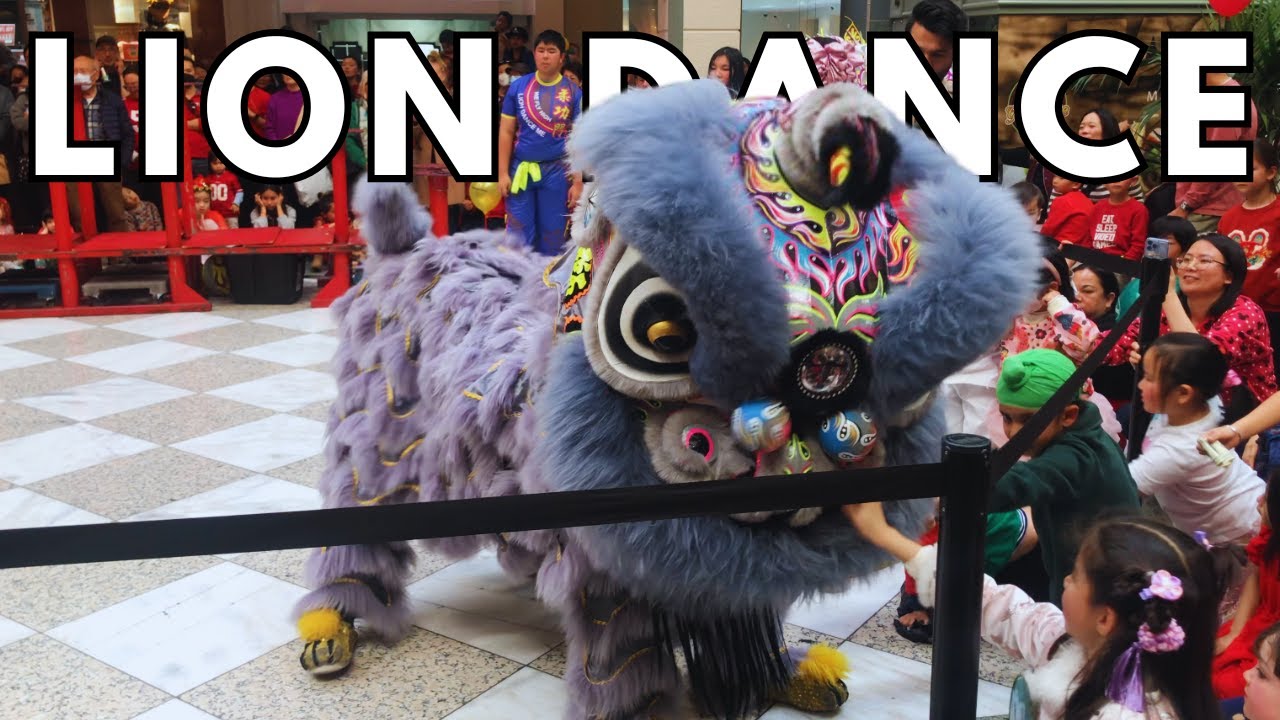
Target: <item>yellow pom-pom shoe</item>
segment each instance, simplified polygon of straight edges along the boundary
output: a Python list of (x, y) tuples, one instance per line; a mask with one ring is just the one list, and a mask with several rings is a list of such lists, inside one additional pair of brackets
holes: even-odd
[(807, 655), (796, 667), (796, 672), (789, 683), (774, 699), (806, 712), (832, 712), (838, 709), (848, 700), (849, 692), (843, 680), (850, 670), (847, 658), (834, 647), (815, 644), (809, 648)]
[(349, 667), (353, 658), (358, 635), (353, 624), (334, 609), (324, 608), (306, 612), (299, 619), (297, 625), (300, 637), (305, 643), (300, 658), (301, 666), (312, 675), (327, 676), (342, 672)]

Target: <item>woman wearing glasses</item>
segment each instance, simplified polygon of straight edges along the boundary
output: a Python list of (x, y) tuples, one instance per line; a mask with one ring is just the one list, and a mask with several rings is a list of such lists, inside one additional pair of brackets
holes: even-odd
[[(1241, 381), (1232, 388), (1230, 375), (1222, 398), (1226, 412), (1226, 422), (1232, 422), (1275, 393), (1277, 388), (1269, 330), (1263, 311), (1254, 301), (1241, 294), (1247, 271), (1247, 261), (1240, 245), (1225, 236), (1210, 233), (1197, 239), (1177, 261), (1176, 274), (1180, 289), (1176, 286), (1172, 277), (1164, 300), (1160, 334), (1171, 332), (1197, 332), (1213, 342), (1226, 357), (1229, 368)], [(1108, 356), (1107, 364), (1118, 365), (1127, 360), (1136, 365), (1140, 360), (1137, 343), (1141, 322), (1135, 321)]]

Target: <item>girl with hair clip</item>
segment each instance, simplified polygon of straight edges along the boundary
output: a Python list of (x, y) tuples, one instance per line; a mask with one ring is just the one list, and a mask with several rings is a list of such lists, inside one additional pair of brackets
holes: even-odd
[[(1208, 720), (1222, 716), (1208, 673), (1213, 653), (1212, 633), (1221, 592), (1218, 560), (1208, 549), (1175, 529), (1146, 519), (1105, 519), (1091, 528), (1082, 541), (1072, 573), (1065, 580), (1061, 609), (1049, 603), (1036, 603), (1015, 585), (998, 585), (989, 577), (984, 577), (981, 623), (981, 637), (1030, 666), (1024, 678), (1039, 720)], [(932, 606), (937, 557), (935, 546), (921, 547), (888, 525), (879, 503), (845, 506), (845, 514), (868, 540), (905, 562), (917, 580), (922, 602)]]
[(1280, 536), (1273, 532), (1272, 520), (1280, 515), (1280, 480), (1280, 472), (1273, 472), (1269, 478), (1267, 490), (1257, 503), (1261, 518), (1261, 529), (1245, 549), (1252, 568), (1241, 593), (1234, 617), (1220, 627), (1212, 668), (1213, 688), (1221, 699), (1239, 698), (1245, 691), (1245, 673), (1255, 668), (1257, 660), (1252, 650), (1255, 642), (1268, 627), (1280, 622)]
[(1171, 333), (1157, 338), (1143, 358), (1144, 377), (1138, 382), (1144, 408), (1155, 415), (1146, 436), (1142, 455), (1128, 465), (1140, 494), (1153, 495), (1174, 526), (1186, 533), (1202, 531), (1211, 543), (1243, 546), (1257, 533), (1261, 520), (1256, 501), (1265, 491), (1265, 483), (1242, 458), (1232, 455), (1230, 464), (1224, 468), (1197, 451), (1196, 442), (1200, 435), (1219, 424), (1223, 409), (1218, 397), (1227, 374), (1226, 361), (1211, 341), (1195, 333)]

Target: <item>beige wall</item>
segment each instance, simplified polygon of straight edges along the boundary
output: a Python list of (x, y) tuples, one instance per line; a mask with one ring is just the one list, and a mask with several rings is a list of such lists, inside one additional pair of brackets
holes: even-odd
[(564, 31), (566, 16), (566, 0), (534, 0), (528, 4), (533, 5), (532, 16), (532, 25), (530, 29), (530, 45), (537, 33), (545, 29), (555, 29)]
[(229, 43), (249, 33), (260, 30), (278, 28), (283, 24), (284, 19), (279, 0), (223, 0), (223, 16), (227, 42)]
[(718, 49), (725, 46), (738, 47), (740, 43), (741, 0), (686, 0), (684, 5), (682, 41), (679, 45), (700, 76), (704, 76), (712, 54)]
[(622, 31), (622, 0), (564, 0), (564, 33), (570, 42), (581, 43), (583, 31)]

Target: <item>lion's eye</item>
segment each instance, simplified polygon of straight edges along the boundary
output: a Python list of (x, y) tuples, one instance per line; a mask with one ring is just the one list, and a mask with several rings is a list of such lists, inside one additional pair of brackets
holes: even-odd
[(683, 444), (689, 450), (700, 455), (709, 462), (713, 460), (715, 452), (715, 445), (710, 433), (706, 429), (699, 427), (692, 427), (686, 429), (683, 435)]
[(597, 324), (603, 358), (614, 370), (631, 379), (642, 382), (669, 382), (687, 378), (689, 372), (688, 359), (697, 342), (697, 334), (684, 299), (677, 290), (645, 264), (638, 251), (628, 247), (611, 274), (604, 289)]

